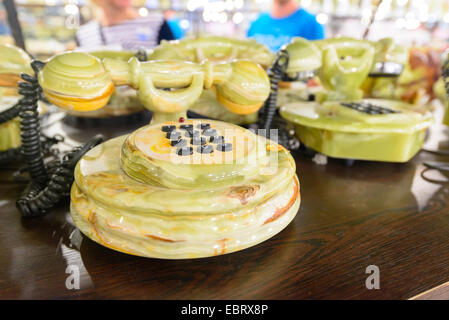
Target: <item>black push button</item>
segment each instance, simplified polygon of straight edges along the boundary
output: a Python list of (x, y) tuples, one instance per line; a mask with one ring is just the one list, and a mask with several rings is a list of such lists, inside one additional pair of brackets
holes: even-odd
[(222, 136), (211, 136), (209, 141), (212, 143), (223, 143), (224, 141), (224, 137)]
[(166, 125), (162, 126), (162, 131), (165, 132), (170, 132), (176, 129), (176, 126), (174, 125)]
[(185, 137), (191, 138), (195, 137), (199, 137), (200, 135), (200, 131), (196, 130), (192, 130), (194, 129), (190, 130), (187, 130), (185, 133)]
[(192, 155), (193, 153), (193, 148), (191, 147), (182, 147), (177, 149), (177, 154), (181, 156), (183, 156)]
[(213, 146), (211, 145), (203, 145), (197, 148), (197, 152), (204, 154), (209, 154), (213, 152)]
[(181, 138), (181, 133), (176, 131), (170, 131), (172, 132), (167, 132), (166, 137), (167, 138), (171, 140), (177, 140)]
[(184, 139), (179, 139), (177, 140), (172, 140), (171, 142), (171, 146), (182, 147), (183, 147), (187, 145), (187, 141)]
[(217, 146), (217, 150), (220, 151), (224, 152), (231, 151), (232, 149), (232, 144), (230, 143), (221, 143), (223, 144), (218, 144)]
[(196, 136), (191, 139), (191, 144), (194, 145), (204, 145), (208, 142), (207, 141), (205, 137), (203, 137)]
[(208, 123), (201, 123), (197, 125), (197, 128), (203, 130), (209, 129), (210, 128), (210, 124)]
[(181, 126), (180, 124), (180, 129), (187, 130), (193, 130), (193, 125), (191, 124), (182, 124)]
[(217, 131), (215, 129), (207, 128), (209, 129), (205, 129), (203, 132), (203, 135), (208, 136), (212, 136), (216, 135)]

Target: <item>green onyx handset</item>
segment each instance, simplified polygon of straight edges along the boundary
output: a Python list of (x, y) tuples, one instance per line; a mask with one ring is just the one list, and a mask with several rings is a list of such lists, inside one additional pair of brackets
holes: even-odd
[(229, 108), (233, 112), (242, 114), (257, 111), (269, 95), (269, 79), (264, 70), (258, 65), (252, 62), (240, 60), (236, 60), (230, 63), (212, 63), (207, 60), (201, 63), (171, 60), (160, 60), (140, 62), (135, 57), (125, 60), (122, 56), (116, 59), (108, 57), (103, 53), (96, 56), (105, 56), (102, 61), (94, 55), (80, 52), (69, 52), (52, 57), (46, 64), (39, 74), (39, 82), (48, 100), (58, 106), (75, 111), (89, 111), (101, 108), (107, 103), (116, 86), (127, 85), (137, 90), (140, 100), (146, 107), (154, 112), (153, 122), (172, 120), (177, 120), (181, 117), (185, 117), (187, 109), (198, 99), (203, 89), (216, 88), (217, 97), (224, 106)]

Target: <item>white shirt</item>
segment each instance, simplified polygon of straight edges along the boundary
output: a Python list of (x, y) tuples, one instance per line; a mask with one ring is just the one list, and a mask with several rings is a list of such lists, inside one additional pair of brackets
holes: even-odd
[(108, 47), (112, 46), (116, 48), (119, 47), (125, 50), (137, 50), (141, 48), (152, 48), (158, 45), (159, 30), (164, 22), (164, 18), (162, 14), (152, 12), (146, 17), (128, 20), (116, 25), (106, 26), (101, 26), (98, 21), (93, 20), (81, 26), (78, 30), (76, 36), (79, 46), (86, 49), (91, 50), (98, 47)]

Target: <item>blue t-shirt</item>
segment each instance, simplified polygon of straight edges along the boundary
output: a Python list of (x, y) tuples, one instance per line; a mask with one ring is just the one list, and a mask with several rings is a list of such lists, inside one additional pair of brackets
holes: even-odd
[(174, 39), (179, 39), (183, 38), (184, 34), (184, 32), (180, 26), (180, 22), (179, 19), (175, 18), (176, 19), (167, 20), (167, 22), (171, 30), (174, 37)]
[(268, 46), (273, 51), (278, 51), (282, 45), (289, 43), (293, 37), (302, 37), (311, 40), (315, 40), (324, 38), (324, 29), (322, 25), (316, 21), (316, 17), (305, 10), (301, 8), (294, 13), (287, 17), (278, 19), (271, 17), (269, 13), (262, 13), (256, 20), (252, 22), (248, 31), (247, 35), (254, 38), (259, 42)]

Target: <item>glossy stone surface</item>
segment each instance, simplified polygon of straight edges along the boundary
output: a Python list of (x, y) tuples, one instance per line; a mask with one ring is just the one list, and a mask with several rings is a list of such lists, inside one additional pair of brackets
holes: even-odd
[(109, 74), (105, 69), (99, 59), (92, 55), (80, 52), (67, 52), (55, 56), (49, 59), (43, 69), (39, 72), (38, 79), (45, 95), (50, 102), (60, 107), (75, 111), (92, 111), (104, 107), (108, 101), (114, 90), (114, 85)]
[[(18, 117), (15, 118), (0, 124), (0, 152), (5, 151), (12, 148), (17, 148), (21, 145), (20, 130), (20, 121)], [(6, 111), (12, 107), (19, 99), (19, 97), (15, 97), (11, 96), (12, 97), (0, 97), (0, 112)]]
[(5, 44), (0, 44), (0, 87), (16, 87), (19, 80), (21, 82), (20, 73), (24, 72), (25, 73), (32, 74), (33, 72), (30, 65), (31, 59), (26, 52), (19, 48), (11, 45)]
[(377, 114), (371, 114), (350, 108), (337, 102), (325, 102), (321, 104), (316, 102), (291, 103), (281, 108), (281, 116), (296, 125), (296, 136), (307, 146), (328, 156), (339, 158), (382, 161), (397, 162), (405, 162), (410, 160), (421, 148), (424, 141), (426, 131), (434, 120), (431, 114), (425, 107), (420, 107), (397, 101), (374, 99), (367, 99), (353, 102), (367, 105), (375, 105), (386, 110), (391, 109), (395, 113)]
[(208, 60), (201, 63), (194, 63), (185, 61), (163, 60), (140, 62), (134, 57), (127, 61), (121, 59), (105, 58), (101, 61), (93, 55), (80, 52), (66, 52), (50, 58), (38, 76), (39, 82), (47, 99), (57, 106), (76, 112), (88, 112), (102, 108), (106, 105), (114, 91), (115, 86), (129, 86), (136, 90), (139, 99), (145, 107), (153, 112), (152, 123), (160, 123), (185, 118), (187, 109), (198, 100), (204, 89), (209, 89), (214, 85), (217, 89), (217, 98), (234, 113), (241, 114), (253, 113), (258, 110), (269, 95), (269, 82), (268, 77), (263, 68), (253, 62), (241, 60), (237, 60), (230, 63), (212, 63)]
[(217, 100), (226, 108), (233, 113), (241, 115), (246, 115), (251, 114), (259, 110), (269, 95), (270, 82), (266, 72), (258, 65), (246, 60), (238, 60), (231, 63), (233, 71), (230, 79), (217, 87)]
[[(164, 59), (195, 62), (209, 64), (213, 66), (219, 65), (224, 62), (228, 65), (232, 65), (233, 69), (230, 81), (216, 84), (218, 90), (213, 95), (207, 90), (203, 92), (199, 101), (192, 104), (191, 108), (203, 115), (224, 121), (236, 123), (255, 122), (256, 118), (255, 112), (259, 110), (269, 93), (269, 82), (264, 70), (271, 66), (275, 55), (265, 46), (252, 39), (241, 40), (215, 36), (207, 37), (177, 41), (164, 41), (149, 54), (149, 59), (159, 60)], [(205, 88), (209, 89), (213, 86), (211, 81), (205, 79)]]
[(320, 92), (317, 101), (341, 101), (359, 99), (363, 97), (362, 85), (367, 81), (368, 76), (375, 77), (387, 77), (394, 78), (399, 76), (408, 60), (408, 56), (406, 48), (396, 43), (390, 38), (386, 38), (375, 41), (363, 40), (347, 37), (329, 38), (322, 40), (311, 41), (301, 38), (295, 38), (285, 48), (289, 54), (288, 74), (294, 77), (298, 73), (308, 74), (307, 72), (316, 71), (324, 88), (324, 92)]
[(216, 36), (204, 36), (194, 39), (189, 39), (178, 41), (162, 41), (161, 45), (155, 48), (149, 56), (149, 60), (166, 60), (164, 59), (198, 62), (206, 60), (214, 62), (221, 62), (225, 61), (229, 62), (236, 59), (245, 59), (253, 61), (265, 67), (270, 67), (274, 56), (266, 46), (259, 43), (252, 39), (248, 39), (242, 40)]
[[(198, 258), (228, 253), (250, 247), (271, 237), (282, 230), (296, 216), (300, 201), (298, 180), (295, 174), (295, 164), (289, 152), (282, 147), (242, 128), (221, 122), (209, 121), (211, 127), (222, 133), (227, 141), (233, 141), (233, 152), (201, 153), (194, 149), (191, 155), (179, 156), (176, 147), (170, 146), (160, 124), (144, 127), (131, 134), (107, 141), (88, 152), (79, 162), (75, 171), (75, 181), (71, 195), (71, 213), (75, 223), (84, 234), (103, 245), (122, 252), (149, 257), (173, 259)], [(185, 121), (197, 125), (200, 121)], [(231, 157), (221, 157), (224, 153)]]

